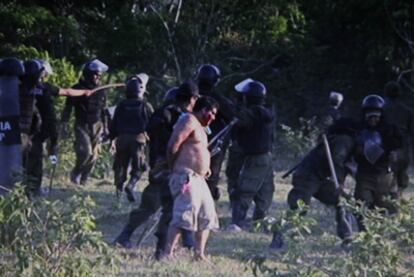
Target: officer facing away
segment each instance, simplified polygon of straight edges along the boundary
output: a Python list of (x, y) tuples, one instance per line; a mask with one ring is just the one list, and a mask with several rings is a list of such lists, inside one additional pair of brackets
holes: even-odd
[[(105, 115), (105, 111), (107, 98), (107, 90), (100, 90), (88, 97), (84, 96), (74, 97), (67, 97), (61, 119), (63, 125), (61, 129), (66, 130), (73, 107), (75, 110), (75, 143), (76, 163), (71, 173), (71, 181), (76, 184), (85, 184), (97, 160), (101, 143), (101, 136), (107, 127), (107, 119)], [(84, 64), (82, 75), (79, 81), (73, 88), (78, 89), (93, 89), (99, 86), (101, 83), (102, 74), (108, 70), (108, 66), (96, 58)]]
[(259, 220), (264, 218), (267, 213), (272, 201), (274, 189), (273, 178), (273, 167), (271, 150), (272, 146), (272, 131), (273, 121), (275, 120), (273, 112), (264, 106), (266, 97), (266, 88), (261, 82), (252, 80), (253, 81), (243, 82), (235, 87), (236, 90), (242, 92), (244, 96), (246, 108), (238, 114), (239, 121), (236, 125), (237, 131), (237, 135), (236, 139), (244, 155), (243, 165), (239, 174), (238, 183), (235, 189), (234, 202), (232, 208), (232, 225), (229, 226), (229, 230), (237, 231), (244, 227), (248, 209), (252, 201), (256, 202), (253, 216), (253, 220)]
[(113, 119), (109, 129), (109, 137), (112, 141), (111, 145), (115, 150), (115, 157), (113, 167), (115, 175), (114, 180), (115, 185), (118, 191), (123, 191), (125, 182), (127, 178), (127, 172), (130, 165), (130, 178), (128, 184), (124, 187), (129, 201), (134, 202), (135, 200), (133, 192), (136, 184), (139, 180), (141, 176), (146, 169), (146, 158), (145, 151), (148, 140), (148, 136), (146, 130), (149, 120), (153, 112), (153, 108), (148, 102), (144, 100), (144, 94), (146, 91), (146, 87), (148, 80), (148, 74), (142, 73), (130, 79), (126, 84), (126, 99), (121, 101), (116, 107)]

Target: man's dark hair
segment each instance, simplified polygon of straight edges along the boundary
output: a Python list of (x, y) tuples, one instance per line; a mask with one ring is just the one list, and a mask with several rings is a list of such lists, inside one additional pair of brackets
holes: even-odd
[(205, 108), (209, 109), (207, 110), (213, 110), (215, 107), (218, 111), (219, 107), (219, 103), (213, 98), (208, 96), (203, 96), (198, 99), (193, 109), (194, 112), (198, 112)]

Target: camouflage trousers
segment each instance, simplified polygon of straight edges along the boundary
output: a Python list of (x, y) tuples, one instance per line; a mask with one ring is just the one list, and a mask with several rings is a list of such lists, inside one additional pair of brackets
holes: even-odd
[(116, 142), (116, 152), (114, 161), (113, 168), (115, 174), (114, 180), (115, 186), (121, 190), (127, 178), (128, 172), (128, 168), (130, 168), (130, 173), (129, 171), (131, 185), (134, 186), (139, 180), (141, 176), (145, 171), (147, 167), (145, 159), (146, 158), (145, 151), (145, 144), (138, 141), (137, 139), (137, 135), (125, 134), (117, 137)]
[(232, 207), (235, 200), (236, 189), (239, 175), (240, 171), (243, 166), (244, 158), (244, 154), (241, 148), (236, 142), (232, 142), (231, 146), (229, 147), (227, 165), (226, 169), (227, 185), (227, 189), (229, 197), (230, 203)]
[(226, 151), (228, 147), (229, 141), (225, 140), (223, 144), (221, 146), (221, 151), (220, 151), (210, 159), (210, 166), (211, 174), (207, 180), (207, 183), (211, 193), (214, 200), (218, 200), (220, 197), (220, 190), (219, 192), (218, 184), (220, 180), (220, 175), (223, 162), (225, 158)]
[(27, 192), (37, 194), (41, 187), (43, 172), (43, 142), (39, 135), (35, 135), (31, 138), (30, 143), (31, 144), (29, 147), (29, 138), (24, 136), (23, 136), (23, 165), (25, 173), (27, 177), (26, 182), (27, 187)]
[(312, 196), (322, 203), (329, 206), (334, 206), (336, 211), (335, 217), (337, 225), (337, 235), (342, 239), (349, 239), (352, 235), (352, 227), (353, 215), (339, 206), (339, 196), (340, 196), (333, 183), (326, 179), (324, 179), (311, 172), (303, 172), (299, 170), (293, 174), (292, 181), (293, 188), (291, 190), (288, 195), (288, 204), (291, 209), (297, 209), (299, 200), (302, 200), (305, 204), (310, 205)]
[(85, 182), (92, 170), (98, 158), (100, 150), (101, 144), (101, 136), (103, 132), (103, 125), (100, 121), (91, 126), (85, 125), (75, 125), (75, 140), (74, 145), (76, 157), (76, 161), (74, 169), (72, 170), (71, 179), (76, 180), (80, 179), (80, 182)]
[(253, 220), (259, 220), (265, 217), (272, 202), (274, 190), (272, 157), (271, 153), (264, 153), (266, 154), (254, 155), (249, 155), (245, 156), (241, 170), (238, 178), (238, 182), (235, 190), (234, 203), (232, 209), (232, 223), (240, 226), (244, 225), (249, 207), (253, 200), (255, 204), (255, 209), (253, 215)]
[[(384, 208), (390, 213), (396, 213), (397, 209), (391, 202), (387, 201), (387, 198), (392, 196), (393, 189), (396, 187), (393, 181), (393, 172), (383, 172), (376, 174), (372, 174), (357, 173), (356, 177), (355, 198), (357, 200), (361, 200), (365, 206), (371, 209), (377, 207)], [(360, 230), (365, 230), (362, 216), (357, 216), (358, 225)]]

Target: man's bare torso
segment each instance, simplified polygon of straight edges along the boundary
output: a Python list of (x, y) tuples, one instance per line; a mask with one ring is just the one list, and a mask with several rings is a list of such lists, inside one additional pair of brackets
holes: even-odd
[(195, 116), (191, 114), (186, 114), (179, 119), (176, 124), (172, 135), (168, 144), (168, 151), (167, 155), (174, 158), (169, 159), (170, 165), (174, 171), (179, 171), (183, 169), (190, 169), (202, 176), (206, 176), (208, 174), (210, 167), (210, 153), (208, 149), (208, 142), (207, 135), (203, 127)]

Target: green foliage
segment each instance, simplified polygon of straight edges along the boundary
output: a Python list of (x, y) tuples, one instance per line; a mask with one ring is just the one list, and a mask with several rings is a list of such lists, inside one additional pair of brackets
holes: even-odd
[(49, 201), (45, 199), (31, 201), (26, 197), (23, 187), (19, 186), (6, 197), (0, 197), (0, 254), (2, 262), (0, 266), (0, 275), (5, 276), (89, 276), (96, 275), (105, 266), (109, 274), (116, 274), (118, 258), (103, 240), (101, 233), (96, 231), (95, 219), (90, 212), (95, 203), (90, 198), (77, 195), (63, 201)]
[[(306, 211), (306, 206), (300, 203), (298, 211), (286, 212), (277, 220), (266, 220), (272, 231), (281, 231), (288, 239), (288, 249), (278, 254), (280, 265), (276, 267), (269, 267), (266, 263), (269, 257), (265, 255), (257, 256), (250, 259), (249, 266), (255, 276), (337, 276), (341, 277), (350, 276), (354, 277), (363, 276), (371, 277), (394, 276), (412, 276), (412, 257), (414, 249), (414, 206), (413, 199), (398, 201), (389, 201), (399, 212), (388, 216), (384, 209), (369, 210), (359, 202), (347, 200), (342, 200), (344, 207), (364, 218), (366, 230), (355, 234), (350, 250), (344, 253), (340, 258), (330, 259), (320, 259), (317, 265), (311, 262), (310, 254), (306, 250), (306, 246), (309, 242), (308, 237), (311, 231), (309, 227), (317, 223), (312, 219), (306, 219), (301, 214)], [(326, 236), (319, 236), (318, 244), (330, 243), (334, 247)]]
[(352, 251), (347, 259), (342, 264), (347, 275), (352, 277), (361, 276), (404, 276), (400, 269), (406, 267), (405, 261), (405, 257), (412, 255), (414, 248), (414, 234), (413, 236), (414, 224), (413, 212), (414, 204), (410, 201), (402, 200), (401, 203), (388, 199), (389, 203), (396, 208), (399, 212), (388, 216), (386, 210), (378, 208), (374, 210), (367, 209), (362, 203), (354, 202), (346, 203), (355, 213), (363, 215), (366, 231), (358, 233), (352, 244)]
[(313, 117), (309, 119), (303, 118), (299, 118), (300, 126), (296, 128), (283, 124), (279, 125), (280, 129), (278, 131), (276, 138), (277, 138), (276, 142), (274, 146), (275, 148), (273, 152), (279, 157), (284, 157), (283, 163), (289, 162), (290, 163), (294, 162), (298, 162), (298, 159), (302, 159), (316, 144), (320, 131), (315, 122), (317, 118)]

